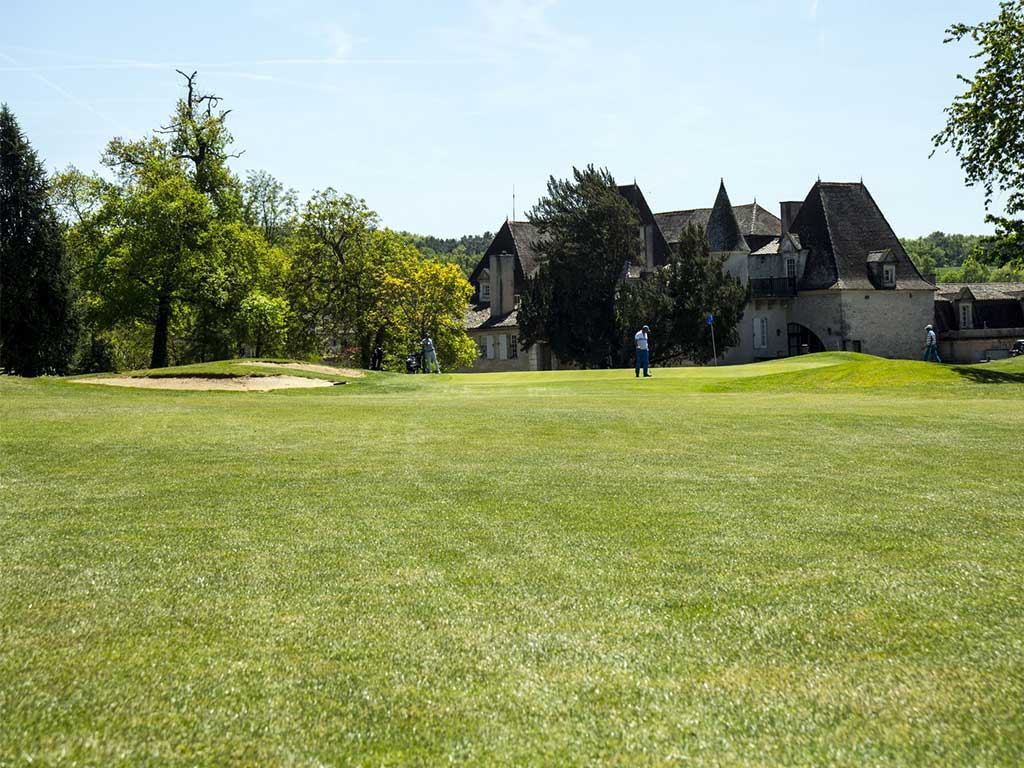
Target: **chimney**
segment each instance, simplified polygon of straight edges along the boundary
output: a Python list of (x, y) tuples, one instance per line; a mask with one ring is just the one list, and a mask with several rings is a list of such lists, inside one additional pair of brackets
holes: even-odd
[(804, 201), (789, 201), (780, 203), (780, 217), (782, 224), (782, 235), (787, 235), (790, 231), (791, 225), (799, 213)]
[(515, 262), (516, 257), (514, 254), (502, 253), (499, 258), (501, 262), (500, 277), (501, 309), (501, 314), (507, 314), (515, 309), (514, 300)]

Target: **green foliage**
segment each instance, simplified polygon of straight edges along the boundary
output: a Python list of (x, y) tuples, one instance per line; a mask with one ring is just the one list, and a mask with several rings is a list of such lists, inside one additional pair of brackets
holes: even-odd
[(212, 94), (203, 94), (198, 89), (195, 71), (190, 76), (178, 70), (186, 80), (186, 96), (178, 101), (171, 123), (158, 130), (157, 134), (169, 136), (169, 147), (174, 156), (184, 164), (190, 181), (195, 189), (209, 198), (220, 216), (231, 219), (238, 215), (241, 204), (239, 184), (227, 165), (227, 159), (238, 156), (227, 151), (234, 139), (225, 125), (230, 110), (218, 110), (221, 98)]
[(378, 216), (360, 199), (328, 189), (314, 194), (305, 206), (293, 241), (294, 257), (288, 291), (295, 314), (295, 336), (305, 341), (292, 349), (304, 346), (323, 352), (331, 351), (329, 345), (341, 343), (343, 349), (356, 349), (362, 367), (368, 367), (373, 347), (382, 346), (388, 366), (396, 367), (425, 333), (432, 333), (440, 363), (449, 368), (470, 363), (476, 357), (464, 328), (464, 316), (472, 290), (458, 266), (425, 260), (405, 236), (378, 229)]
[(979, 250), (971, 253), (960, 267), (953, 268), (942, 271), (938, 276), (938, 283), (975, 283), (998, 282), (1017, 282), (1024, 281), (1024, 266), (1020, 266), (1015, 262), (1011, 262), (1001, 267), (996, 268), (979, 260), (979, 254), (984, 252)]
[[(241, 184), (228, 168), (232, 140), (218, 96), (199, 93), (195, 73), (186, 77), (187, 95), (178, 102), (170, 123), (140, 141), (110, 140), (102, 160), (112, 176), (107, 179), (70, 168), (58, 177), (52, 193), (69, 226), (65, 240), (75, 260), (80, 311), (88, 323), (78, 349), (78, 371), (139, 367), (139, 334), (148, 327), (152, 342), (149, 367), (226, 358), (240, 354), (290, 354), (298, 356), (356, 351), (365, 367), (375, 344), (385, 345), (396, 361), (426, 332), (434, 333), (440, 360), (450, 368), (465, 364), (470, 343), (462, 327), (469, 288), (459, 268), (425, 261), (408, 239), (380, 230), (378, 217), (362, 200), (327, 189), (312, 196), (299, 211), (296, 193), (264, 171), (250, 172)], [(461, 238), (445, 259), (453, 262), (464, 256), (466, 246), (479, 246), (473, 238)], [(405, 319), (401, 324), (386, 314), (386, 307)]]
[(961, 266), (968, 255), (981, 243), (982, 237), (977, 235), (947, 234), (939, 230), (924, 237), (918, 238), (902, 238), (901, 242), (915, 265), (922, 274), (933, 274), (938, 268), (955, 267)]
[(540, 240), (535, 246), (542, 256), (538, 274), (527, 281), (518, 316), (524, 348), (541, 341), (547, 342), (560, 360), (573, 362), (585, 367), (605, 367), (621, 359), (623, 352), (615, 305), (616, 295), (624, 267), (636, 255), (638, 219), (631, 206), (618, 192), (614, 179), (607, 171), (589, 166), (582, 170), (574, 168), (572, 180), (549, 179), (547, 193), (529, 214), (530, 221), (537, 227)]
[(242, 300), (236, 319), (238, 326), (238, 338), (252, 349), (252, 356), (281, 355), (286, 345), (289, 309), (287, 301), (280, 297), (271, 297), (256, 289)]
[[(681, 358), (700, 364), (711, 361), (716, 343), (719, 352), (739, 342), (739, 323), (749, 296), (749, 291), (723, 269), (724, 259), (710, 255), (705, 229), (691, 224), (683, 232), (677, 249), (673, 250), (665, 267), (623, 289), (618, 306), (621, 326), (624, 334), (623, 347), (632, 350), (633, 334), (645, 324), (651, 328), (651, 361), (662, 362)], [(715, 345), (706, 320), (708, 312), (714, 314)]]
[(293, 189), (285, 189), (282, 183), (265, 171), (249, 171), (241, 190), (242, 200), (242, 220), (248, 225), (261, 231), (267, 242), (273, 246), (282, 245), (293, 233), (297, 224), (298, 208), (298, 193)]
[(76, 344), (77, 323), (72, 306), (69, 272), (61, 226), (49, 199), (47, 175), (33, 148), (23, 134), (12, 112), (5, 105), (0, 105), (0, 370), (24, 376), (66, 373)]
[(398, 234), (418, 249), (425, 258), (443, 263), (455, 263), (462, 269), (464, 276), (468, 278), (495, 237), (492, 232), (486, 232), (481, 235), (465, 235), (459, 238), (440, 238), (401, 232)]
[(984, 190), (988, 210), (997, 190), (1005, 195), (1005, 216), (988, 215), (986, 219), (996, 225), (996, 232), (986, 253), (994, 264), (1024, 263), (1024, 115), (1024, 10), (1024, 0), (1001, 0), (999, 15), (993, 20), (972, 25), (957, 23), (948, 29), (946, 43), (970, 38), (979, 49), (971, 57), (981, 61), (973, 77), (957, 76), (968, 88), (946, 109), (947, 125), (933, 137), (934, 147), (949, 146), (959, 157), (968, 185), (981, 184)]
[[(218, 97), (198, 94), (194, 75), (188, 78), (188, 96), (179, 102), (170, 125), (139, 141), (111, 140), (101, 160), (114, 177), (109, 181), (70, 169), (59, 177), (54, 194), (71, 226), (66, 241), (75, 258), (83, 315), (90, 322), (80, 368), (88, 370), (106, 361), (119, 368), (135, 357), (134, 347), (119, 352), (121, 338), (137, 339), (139, 323), (149, 323), (152, 329), (151, 368), (165, 367), (170, 361), (205, 360), (229, 357), (254, 340), (263, 345), (263, 333), (271, 333), (267, 343), (279, 346), (286, 337), (260, 323), (275, 324), (280, 318), (268, 316), (257, 322), (255, 308), (278, 311), (285, 302), (283, 281), (288, 270), (288, 255), (268, 242), (265, 231), (283, 239), (288, 222), (286, 196), (265, 177), (250, 178), (252, 194), (243, 201), (239, 185), (227, 166), (231, 138), (225, 126), (226, 112), (217, 112)], [(244, 222), (246, 210), (255, 225)]]

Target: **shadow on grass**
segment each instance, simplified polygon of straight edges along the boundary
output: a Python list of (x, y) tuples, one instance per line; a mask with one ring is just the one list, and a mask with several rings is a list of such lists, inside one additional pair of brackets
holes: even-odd
[(952, 370), (975, 383), (990, 384), (1024, 384), (1024, 372), (1014, 372), (987, 368), (976, 366), (965, 367), (957, 366)]

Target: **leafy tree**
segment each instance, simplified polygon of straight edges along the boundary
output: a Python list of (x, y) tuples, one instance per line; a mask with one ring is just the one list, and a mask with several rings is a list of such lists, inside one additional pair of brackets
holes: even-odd
[(459, 238), (438, 238), (431, 236), (417, 235), (405, 232), (398, 233), (417, 249), (425, 258), (443, 263), (456, 263), (468, 278), (495, 237), (489, 231), (479, 235), (465, 235)]
[(66, 372), (74, 347), (76, 328), (69, 288), (69, 274), (61, 226), (49, 199), (47, 175), (35, 152), (23, 134), (12, 112), (5, 105), (0, 106), (0, 369), (23, 377)]
[(362, 200), (327, 189), (312, 196), (305, 206), (297, 229), (289, 291), (298, 327), (292, 332), (313, 349), (325, 350), (332, 341), (357, 350), (363, 367), (368, 367), (373, 347), (382, 346), (386, 358), (392, 362), (403, 359), (427, 332), (433, 334), (441, 364), (447, 367), (468, 364), (475, 358), (475, 350), (462, 325), (472, 288), (456, 265), (444, 265), (424, 259), (406, 237), (378, 227), (378, 217)]
[(996, 233), (985, 252), (990, 263), (1024, 262), (1024, 106), (1024, 0), (1002, 0), (998, 16), (993, 20), (972, 25), (958, 23), (948, 28), (946, 43), (970, 38), (980, 49), (971, 57), (980, 60), (980, 65), (973, 77), (958, 76), (968, 87), (946, 110), (947, 124), (933, 139), (935, 148), (949, 146), (959, 157), (968, 185), (981, 184), (985, 192), (986, 210), (990, 209), (996, 189), (1005, 194), (1005, 216), (989, 215), (985, 218), (996, 226)]
[(229, 111), (217, 111), (218, 97), (198, 93), (194, 73), (187, 79), (187, 96), (179, 101), (170, 124), (141, 141), (111, 140), (101, 161), (112, 173), (111, 181), (70, 170), (60, 176), (55, 191), (72, 226), (67, 242), (76, 256), (84, 315), (90, 320), (90, 343), (83, 355), (94, 364), (100, 360), (104, 340), (129, 339), (134, 345), (139, 324), (152, 324), (151, 367), (165, 367), (171, 359), (171, 339), (177, 339), (176, 359), (199, 360), (230, 357), (252, 339), (253, 312), (264, 296), (277, 306), (284, 301), (284, 276), (287, 272), (287, 255), (268, 244), (260, 230), (243, 223), (240, 187), (227, 166), (231, 138), (224, 123)]
[[(423, 258), (407, 244), (395, 245), (396, 235), (386, 230), (378, 235), (381, 240), (391, 240), (391, 247), (410, 248), (404, 258), (387, 260), (387, 270), (381, 286), (381, 303), (379, 314), (382, 344), (387, 357), (400, 362), (411, 348), (417, 348), (423, 336), (429, 334), (434, 342), (440, 366), (445, 370), (471, 365), (477, 357), (477, 347), (465, 332), (465, 314), (473, 289), (457, 266)], [(375, 247), (384, 248), (390, 247), (383, 242)]]
[(295, 229), (297, 215), (298, 195), (294, 189), (285, 189), (282, 183), (265, 171), (249, 171), (242, 187), (242, 218), (249, 226), (259, 229), (268, 243), (273, 246), (282, 245)]
[(256, 357), (280, 355), (286, 346), (289, 318), (289, 304), (284, 298), (270, 296), (257, 289), (248, 294), (242, 301), (236, 317), (237, 336), (251, 351), (251, 355)]
[(369, 300), (365, 290), (371, 285), (375, 268), (369, 264), (371, 233), (378, 227), (379, 218), (362, 200), (330, 188), (313, 194), (304, 206), (292, 245), (293, 259), (287, 294), (293, 309), (293, 326), (289, 332), (290, 344), (294, 351), (325, 351), (331, 342), (340, 342), (359, 348), (364, 365), (368, 366), (373, 338), (371, 326), (358, 310)]
[(118, 184), (106, 187), (101, 207), (83, 226), (90, 231), (80, 241), (93, 247), (80, 254), (83, 284), (95, 299), (94, 316), (107, 328), (130, 320), (147, 320), (153, 322), (153, 338), (150, 368), (168, 366), (168, 343), (172, 316), (180, 303), (195, 300), (206, 276), (210, 242), (208, 236), (214, 213), (208, 198), (196, 190), (155, 142), (152, 153), (144, 164), (127, 166)]
[(651, 361), (660, 362), (682, 358), (702, 365), (713, 358), (711, 331), (706, 322), (708, 312), (714, 315), (716, 342), (720, 351), (739, 342), (738, 326), (750, 293), (739, 281), (724, 271), (724, 258), (711, 256), (705, 229), (691, 224), (683, 232), (678, 247), (671, 252), (667, 266), (623, 289), (619, 304), (621, 326), (624, 330), (623, 347), (631, 351), (633, 347), (632, 332), (646, 324), (651, 328)]
[(606, 171), (589, 166), (582, 170), (574, 168), (572, 180), (549, 179), (547, 193), (529, 214), (529, 219), (538, 228), (539, 240), (535, 245), (542, 258), (537, 275), (528, 280), (518, 315), (524, 346), (542, 341), (548, 343), (560, 360), (575, 362), (585, 367), (603, 367), (622, 356), (621, 337), (617, 323), (615, 299), (623, 268), (636, 253), (638, 219), (631, 206), (619, 193), (613, 177)]
[(960, 266), (971, 252), (978, 246), (983, 238), (975, 235), (951, 234), (937, 231), (921, 238), (905, 238), (901, 241), (915, 265), (924, 273), (934, 272), (937, 268), (956, 267)]

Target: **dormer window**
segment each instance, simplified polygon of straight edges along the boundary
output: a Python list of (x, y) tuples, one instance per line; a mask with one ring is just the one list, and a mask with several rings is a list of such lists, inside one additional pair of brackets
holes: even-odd
[(876, 289), (891, 288), (896, 288), (896, 269), (897, 259), (890, 249), (869, 252), (867, 259), (867, 270), (869, 279)]
[(480, 296), (480, 302), (490, 302), (490, 287), (489, 283), (485, 283), (481, 282), (479, 286)]
[(886, 287), (895, 287), (896, 283), (896, 268), (895, 264), (883, 264), (883, 275), (882, 284)]

